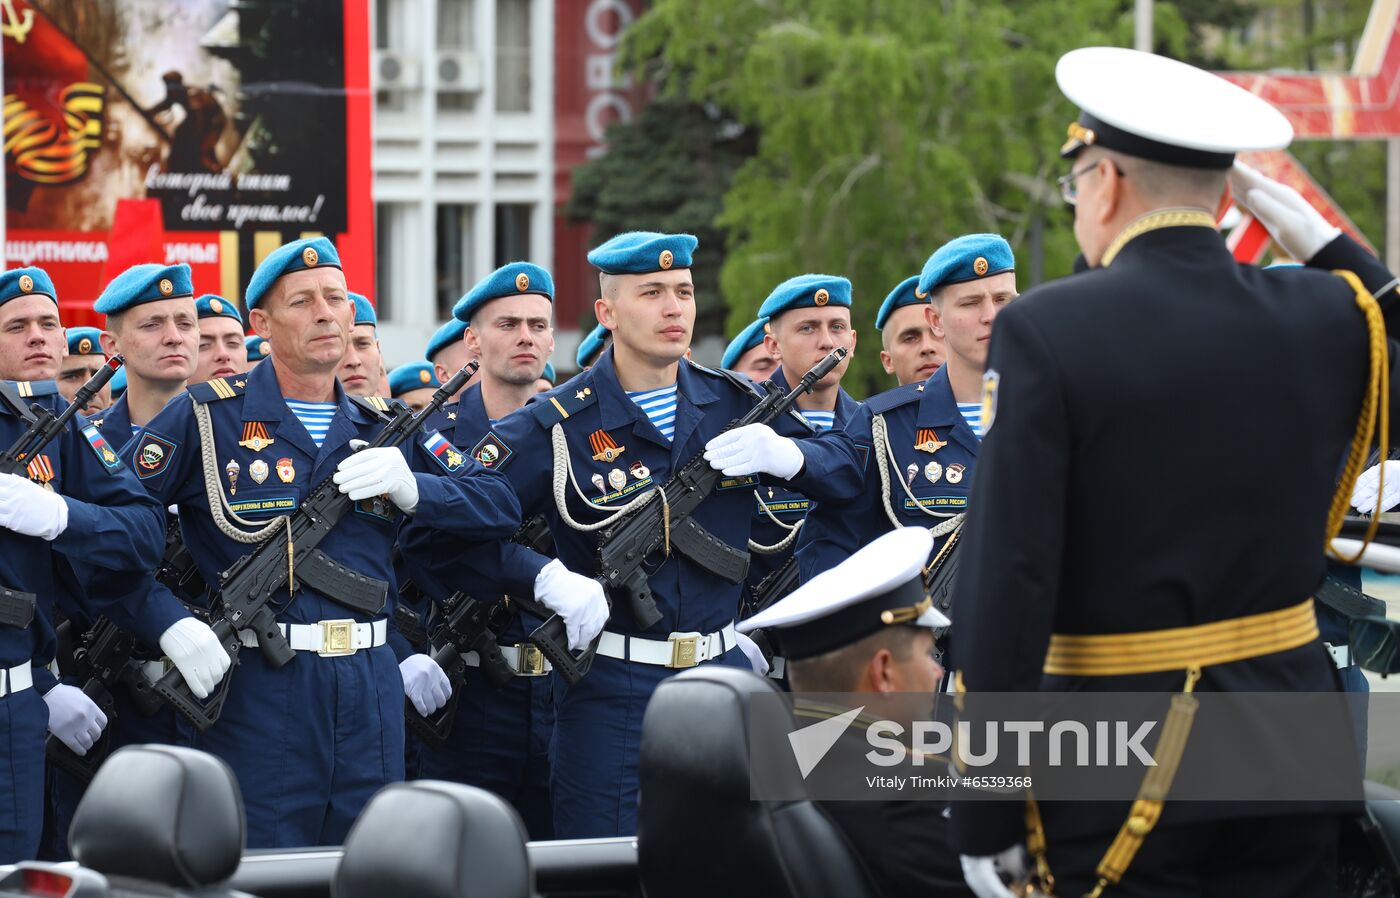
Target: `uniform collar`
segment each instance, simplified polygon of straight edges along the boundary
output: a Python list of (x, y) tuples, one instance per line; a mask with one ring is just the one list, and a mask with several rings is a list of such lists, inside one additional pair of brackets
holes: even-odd
[(333, 451), (358, 434), (358, 426), (373, 423), (370, 415), (350, 400), (337, 379), (334, 383), (335, 402), (338, 407), (322, 446), (318, 449), (305, 428), (287, 405), (274, 369), (270, 363), (256, 365), (247, 375), (242, 412), (242, 422), (276, 423), (274, 430), (277, 438), (283, 438), (296, 445), (308, 457), (319, 460), (319, 456)]
[[(841, 427), (851, 420), (860, 407), (860, 403), (848, 394), (843, 387), (838, 387), (838, 392), (835, 410), (834, 427)], [(774, 371), (768, 380), (786, 393), (791, 391), (792, 387), (788, 384), (783, 367), (779, 365)], [(794, 405), (793, 409), (797, 414), (801, 415), (803, 411)]]
[(960, 411), (952, 393), (945, 363), (925, 382), (917, 412), (915, 424), (916, 428), (933, 428), (938, 435), (938, 439), (945, 441), (951, 439), (975, 454), (981, 444)]
[(1178, 247), (1195, 246), (1212, 246), (1228, 254), (1224, 240), (1215, 225), (1213, 217), (1200, 209), (1165, 209), (1144, 215), (1133, 221), (1116, 237), (1105, 251), (1100, 267), (1108, 268), (1118, 259), (1125, 259), (1143, 251), (1150, 251), (1154, 247), (1168, 245), (1175, 251)]
[(629, 398), (618, 382), (613, 361), (613, 350), (610, 346), (580, 382), (597, 390), (602, 429), (609, 430), (624, 426), (631, 426), (635, 434), (667, 449), (677, 449), (683, 446), (702, 416), (698, 409), (716, 401), (718, 397), (701, 376), (683, 358), (678, 366), (677, 383), (677, 411), (673, 441), (667, 441), (650, 421), (638, 405)]
[(109, 443), (119, 452), (132, 439), (131, 424), (127, 396), (124, 392), (111, 406), (104, 410), (100, 430)]
[(463, 391), (455, 408), (448, 408), (456, 411), (457, 416), (453, 430), (457, 445), (465, 447), (481, 438), (492, 426), (484, 405), (479, 383), (474, 383)]

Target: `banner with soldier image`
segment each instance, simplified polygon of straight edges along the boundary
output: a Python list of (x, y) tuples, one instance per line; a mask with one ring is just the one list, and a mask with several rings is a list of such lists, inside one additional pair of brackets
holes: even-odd
[[(7, 265), (44, 265), (53, 275), (61, 297), (76, 310), (88, 308), (104, 282), (135, 261), (190, 262), (198, 291), (236, 297), (256, 262), (270, 248), (305, 234), (325, 234), (337, 241), (350, 283), (367, 293), (373, 284), (368, 4), (337, 0), (272, 1), (190, 0), (176, 4), (154, 0), (0, 0), (0, 29), (4, 43)], [(83, 323), (80, 315), (64, 315), (67, 324)]]

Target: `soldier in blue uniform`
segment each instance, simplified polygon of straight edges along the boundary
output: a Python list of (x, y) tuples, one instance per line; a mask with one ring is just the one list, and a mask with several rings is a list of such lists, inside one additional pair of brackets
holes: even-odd
[[(783, 361), (771, 374), (771, 382), (785, 392), (793, 388), (803, 374), (838, 346), (854, 352), (858, 336), (851, 323), (852, 287), (847, 278), (817, 274), (807, 274), (788, 279), (773, 290), (758, 310), (760, 319), (765, 321), (763, 344), (769, 356)], [(748, 610), (742, 616), (753, 613), (754, 590), (767, 575), (783, 567), (792, 556), (797, 536), (811, 504), (801, 493), (775, 484), (762, 484), (754, 490), (753, 528), (750, 540), (751, 562), (746, 586)], [(860, 405), (839, 384), (854, 355), (849, 356), (797, 402), (796, 416), (816, 431), (843, 428), (859, 414)]]
[(262, 336), (255, 334), (249, 334), (244, 340), (246, 351), (246, 358), (249, 370), (258, 363), (270, 357), (272, 350), (272, 345)]
[[(28, 477), (0, 474), (0, 585), (17, 592), (0, 609), (0, 732), (7, 747), (0, 765), (0, 864), (33, 857), (38, 848), (44, 807), (44, 740), (48, 730), (77, 752), (89, 749), (107, 721), (78, 688), (58, 684), (47, 666), (54, 658), (55, 551), (74, 567), (86, 607), (92, 614), (112, 609), (127, 596), (115, 591), (142, 577), (158, 562), (162, 545), (161, 512), (95, 428), (78, 415), (56, 440), (30, 461)], [(53, 283), (41, 268), (22, 268), (0, 274), (0, 358), (9, 369), (0, 373), (57, 373), (64, 346)], [(23, 414), (34, 401), (58, 412), (64, 405), (52, 380), (0, 384), (13, 402), (0, 403), (0, 441), (8, 447), (30, 426)]]
[(945, 343), (949, 359), (927, 381), (901, 386), (866, 400), (861, 413), (848, 427), (857, 443), (872, 446), (866, 462), (864, 488), (854, 502), (814, 509), (797, 540), (802, 582), (835, 565), (880, 534), (897, 526), (931, 527), (939, 545), (958, 527), (966, 510), (981, 436), (980, 415), (981, 383), (991, 331), (999, 311), (1016, 295), (1014, 258), (1009, 244), (998, 235), (978, 234), (959, 237), (939, 248), (927, 261), (915, 289), (932, 299), (921, 307), (933, 332)]
[(545, 514), (555, 543), (555, 560), (509, 542), (498, 545), (504, 560), (483, 570), (507, 578), (500, 591), (535, 598), (564, 618), (571, 647), (584, 648), (606, 624), (591, 671), (571, 688), (556, 680), (556, 724), (551, 754), (555, 833), (561, 838), (631, 834), (636, 828), (637, 760), (643, 709), (655, 685), (680, 667), (707, 662), (751, 666), (732, 627), (741, 587), (673, 552), (650, 574), (649, 582), (663, 619), (642, 632), (620, 602), (609, 619), (600, 584), (586, 575), (595, 572), (596, 529), (664, 483), (679, 466), (701, 453), (729, 479), (698, 511), (694, 519), (718, 539), (743, 550), (751, 532), (753, 489), (759, 475), (773, 476), (817, 499), (848, 500), (857, 490), (859, 463), (853, 443), (839, 430), (795, 441), (762, 424), (720, 433), (755, 404), (754, 386), (743, 376), (707, 369), (686, 360), (696, 310), (690, 268), (697, 241), (691, 236), (636, 232), (617, 236), (591, 252), (588, 260), (602, 272), (595, 311), (614, 341), (591, 368), (504, 419), (470, 449), (511, 479), (526, 515)]
[(721, 367), (743, 374), (756, 382), (761, 382), (770, 378), (780, 363), (780, 359), (769, 350), (765, 340), (767, 320), (761, 317), (748, 325), (728, 344), (721, 360)]
[(233, 377), (246, 371), (248, 367), (243, 320), (236, 304), (226, 298), (213, 294), (205, 294), (198, 297), (195, 302), (199, 328), (199, 357), (194, 373), (189, 379), (189, 383), (202, 383), (217, 377)]
[[(549, 782), (549, 749), (554, 713), (550, 666), (525, 638), (542, 621), (514, 614), (497, 637), (505, 660), (516, 673), (511, 682), (498, 689), (479, 671), (479, 659), (471, 658), (448, 744), (442, 748), (423, 745), (420, 754), (420, 773), (425, 778), (450, 780), (489, 789), (511, 802), (520, 813), (532, 839), (553, 838)], [(470, 355), (479, 358), (482, 367), (476, 381), (464, 391), (459, 403), (445, 407), (431, 423), (456, 445), (473, 452), (483, 465), (497, 465), (484, 442), (496, 422), (522, 407), (536, 394), (534, 385), (554, 344), (552, 321), (553, 281), (548, 271), (530, 263), (516, 261), (498, 269), (474, 286), (454, 307), (454, 317), (467, 324), (465, 339)], [(449, 551), (422, 553), (408, 552), (406, 557), (415, 582), (436, 601), (461, 588), (483, 600), (493, 597), (475, 594), (473, 563)]]
[(404, 363), (389, 372), (387, 382), (391, 398), (398, 400), (417, 412), (426, 406), (432, 395), (441, 384), (434, 372), (434, 366), (426, 361)]
[(935, 335), (924, 310), (930, 298), (919, 290), (919, 274), (901, 281), (887, 296), (877, 313), (875, 327), (881, 333), (882, 347), (880, 355), (881, 363), (886, 372), (895, 376), (899, 385), (926, 381), (944, 363), (946, 356), (942, 340)]
[[(71, 401), (81, 387), (105, 364), (106, 358), (102, 351), (100, 341), (101, 330), (93, 327), (75, 327), (66, 329), (68, 353), (62, 360), (56, 380), (60, 394), (67, 401)], [(89, 418), (111, 405), (110, 383), (97, 393), (80, 412)]]
[[(463, 338), (467, 324), (454, 317), (438, 328), (431, 337), (425, 350), (424, 357), (433, 365), (435, 377), (441, 382), (445, 382), (470, 361), (472, 357)], [(451, 399), (455, 400), (460, 398), (460, 393)]]
[[(269, 364), (259, 364), (244, 378), (196, 385), (154, 419), (123, 453), (148, 491), (164, 505), (178, 503), (187, 545), (207, 583), (266, 538), (275, 538), (310, 490), (330, 476), (357, 505), (318, 546), (331, 559), (367, 577), (392, 584), (391, 549), (401, 517), (415, 514), (466, 539), (492, 539), (513, 533), (519, 522), (518, 505), (507, 482), (460, 455), (436, 431), (421, 432), (401, 447), (354, 451), (353, 441), (370, 441), (383, 425), (389, 407), (382, 398), (349, 398), (335, 379), (353, 327), (353, 308), (333, 243), (323, 237), (290, 242), (269, 254), (254, 272), (245, 296), (251, 324), (278, 347)], [(189, 732), (189, 743), (225, 758), (238, 776), (247, 814), (250, 847), (338, 844), (362, 806), (379, 787), (403, 777), (403, 677), (387, 640), (392, 601), (378, 615), (353, 611), (329, 596), (299, 586), (277, 613), (295, 660), (273, 669), (256, 649), (241, 653), (219, 721), (204, 733)], [(331, 649), (347, 641), (348, 652)]]
[(377, 333), (377, 314), (373, 306), (365, 296), (353, 292), (349, 294), (354, 306), (354, 324), (349, 345), (337, 376), (344, 390), (350, 395), (359, 396), (382, 395), (386, 386), (382, 381), (384, 363)]

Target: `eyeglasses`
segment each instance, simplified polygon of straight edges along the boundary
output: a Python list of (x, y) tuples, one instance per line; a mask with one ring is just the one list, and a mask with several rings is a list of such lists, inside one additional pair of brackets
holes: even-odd
[[(1098, 160), (1086, 165), (1081, 169), (1073, 170), (1068, 174), (1057, 179), (1063, 201), (1072, 207), (1077, 204), (1078, 190), (1077, 179), (1095, 169), (1098, 164)], [(1118, 177), (1123, 177), (1124, 173), (1115, 163), (1111, 163)]]

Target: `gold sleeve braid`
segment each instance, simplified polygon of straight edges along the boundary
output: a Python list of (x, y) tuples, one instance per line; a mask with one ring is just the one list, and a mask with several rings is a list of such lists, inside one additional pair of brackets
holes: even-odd
[(1326, 553), (1345, 564), (1353, 564), (1358, 561), (1376, 534), (1380, 518), (1380, 498), (1383, 494), (1385, 466), (1380, 467), (1380, 481), (1377, 487), (1377, 505), (1361, 547), (1353, 557), (1343, 557), (1332, 548), (1332, 541), (1340, 531), (1356, 482), (1364, 467), (1373, 439), (1378, 443), (1378, 457), (1384, 461), (1388, 454), (1389, 404), (1389, 380), (1388, 349), (1384, 321), (1377, 301), (1353, 271), (1339, 270), (1332, 272), (1347, 282), (1354, 291), (1356, 302), (1366, 319), (1370, 368), (1361, 411), (1341, 477), (1329, 508), (1324, 548)]

